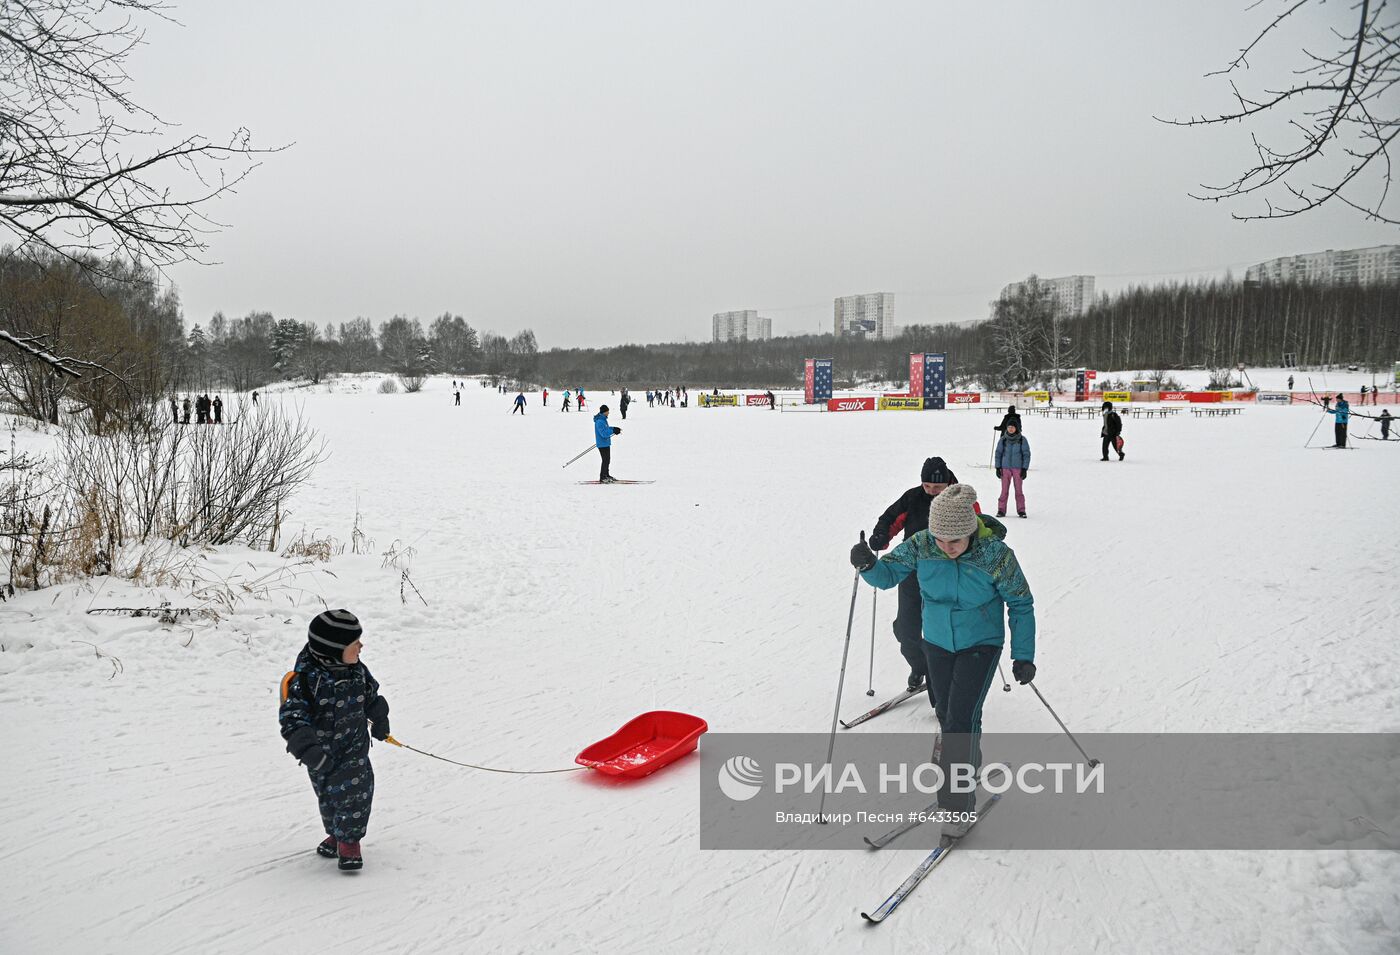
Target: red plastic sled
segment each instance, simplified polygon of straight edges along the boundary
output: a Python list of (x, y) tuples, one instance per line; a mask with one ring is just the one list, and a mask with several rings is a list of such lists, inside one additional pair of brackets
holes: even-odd
[(631, 720), (610, 736), (588, 746), (577, 755), (575, 762), (608, 775), (623, 778), (639, 778), (650, 774), (697, 748), (699, 737), (709, 729), (704, 719), (676, 711), (649, 711)]

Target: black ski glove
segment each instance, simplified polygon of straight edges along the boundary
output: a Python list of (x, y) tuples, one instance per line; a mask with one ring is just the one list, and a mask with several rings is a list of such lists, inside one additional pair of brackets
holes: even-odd
[(1013, 676), (1019, 684), (1024, 685), (1030, 683), (1035, 679), (1037, 670), (1033, 662), (1021, 660), (1013, 661)]
[(312, 772), (320, 772), (328, 768), (330, 760), (329, 751), (319, 743), (311, 746), (298, 757), (299, 761)]
[(853, 546), (850, 553), (850, 559), (853, 567), (860, 571), (864, 571), (874, 566), (876, 559), (875, 555), (866, 541), (864, 532), (862, 531), (859, 543)]
[(1028, 477), (1029, 469), (1023, 467), (1021, 476), (1023, 481)]
[(386, 699), (382, 696), (378, 696), (373, 704), (366, 709), (366, 714), (371, 723), (370, 731), (373, 738), (383, 742), (390, 734), (389, 713), (389, 707)]
[(889, 545), (889, 541), (888, 536), (877, 531), (872, 533), (869, 538), (869, 545), (872, 550), (877, 552), (886, 549)]
[(622, 429), (619, 427), (613, 427), (611, 430), (613, 435), (619, 435), (622, 433)]
[(1002, 469), (998, 466), (995, 470), (996, 477), (1001, 479), (1002, 475)]

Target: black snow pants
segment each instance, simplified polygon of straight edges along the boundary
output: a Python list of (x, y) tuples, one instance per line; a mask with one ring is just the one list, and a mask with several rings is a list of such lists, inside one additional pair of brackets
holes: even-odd
[(329, 773), (308, 773), (317, 798), (325, 832), (343, 842), (354, 843), (362, 840), (367, 830), (374, 789), (374, 777), (370, 759), (366, 756), (352, 757), (334, 766)]
[(935, 709), (942, 731), (942, 749), (939, 761), (945, 777), (938, 796), (940, 809), (957, 812), (970, 811), (975, 807), (975, 792), (952, 792), (951, 783), (951, 765), (969, 763), (979, 769), (981, 764), (980, 737), (983, 704), (994, 677), (1001, 650), (999, 646), (978, 646), (953, 653), (926, 641), (923, 645), (929, 675), (930, 695), (937, 698)]
[[(898, 610), (892, 629), (899, 643), (901, 653), (908, 664), (912, 674), (927, 676), (927, 669), (923, 647), (922, 624), (922, 599), (916, 575), (911, 574), (898, 584)], [(930, 682), (930, 705), (937, 708)]]
[(1341, 448), (1345, 448), (1348, 434), (1348, 425), (1344, 423), (1335, 423), (1334, 428), (1335, 446)]
[(601, 464), (599, 481), (603, 481), (610, 478), (609, 468), (610, 466), (610, 447), (600, 447), (599, 450), (601, 458)]

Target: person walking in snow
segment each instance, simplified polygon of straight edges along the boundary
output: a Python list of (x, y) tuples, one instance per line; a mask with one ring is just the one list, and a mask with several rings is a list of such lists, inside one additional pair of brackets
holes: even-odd
[(389, 707), (376, 681), (360, 659), (363, 629), (355, 615), (345, 609), (324, 611), (309, 622), (307, 643), (282, 681), (279, 723), (288, 751), (306, 768), (317, 800), (326, 837), (315, 849), (321, 857), (338, 858), (341, 871), (356, 871), (364, 866), (360, 844), (367, 830), (374, 790), (374, 776), (369, 757), (370, 737), (383, 741), (389, 737)]
[(776, 410), (776, 399), (774, 394), (770, 389), (764, 393), (768, 402), (768, 406), (770, 410)]
[(981, 715), (986, 694), (994, 679), (1009, 619), (1014, 677), (1021, 685), (1036, 678), (1034, 598), (1014, 553), (976, 513), (976, 491), (969, 485), (953, 484), (935, 498), (930, 508), (929, 525), (879, 560), (864, 540), (851, 548), (850, 560), (865, 581), (880, 589), (890, 589), (912, 575), (917, 579), (922, 603), (922, 641), (930, 690), (943, 736), (939, 760), (944, 780), (937, 797), (940, 811), (957, 815), (943, 823), (943, 836), (959, 839), (972, 824), (966, 815), (975, 809), (975, 793), (952, 792), (949, 783), (953, 764), (980, 767)]
[(255, 407), (259, 404), (259, 394), (255, 389), (252, 393), (252, 402)]
[(619, 403), (622, 420), (626, 420), (628, 408), (632, 400), (627, 389), (623, 388)]
[(1120, 462), (1125, 456), (1121, 448), (1121, 441), (1122, 423), (1121, 418), (1113, 408), (1112, 402), (1104, 401), (1102, 405), (1102, 416), (1103, 422), (1101, 427), (1102, 455), (1101, 460), (1108, 461), (1110, 447), (1117, 452)]
[(523, 392), (519, 393), (514, 401), (514, 406), (511, 413), (512, 415), (518, 411), (523, 417), (525, 413), (526, 400)]
[(1008, 423), (1005, 432), (998, 442), (994, 459), (997, 477), (1001, 479), (1001, 492), (998, 501), (997, 517), (1005, 517), (1010, 487), (1014, 485), (1018, 517), (1027, 518), (1026, 507), (1022, 486), (1022, 482), (1028, 473), (1031, 454), (1029, 442), (1019, 432), (1019, 427), (1014, 423)]
[(1329, 411), (1334, 417), (1334, 434), (1335, 442), (1333, 447), (1341, 449), (1347, 446), (1348, 425), (1350, 412), (1349, 405), (1343, 394), (1339, 393), (1336, 397), (1336, 408)]
[(579, 388), (576, 393), (576, 398), (578, 410), (583, 411), (585, 410), (585, 394), (583, 389)]
[(566, 390), (563, 394), (561, 413), (567, 412), (571, 412), (570, 401), (571, 403), (570, 391)]
[(595, 433), (595, 444), (599, 451), (601, 459), (600, 478), (600, 483), (616, 483), (610, 474), (610, 449), (612, 437), (622, 433), (622, 428), (610, 426), (607, 420), (609, 409), (607, 405), (602, 405), (598, 414), (593, 417)]
[(187, 395), (183, 400), (183, 419), (182, 423), (187, 425), (190, 423), (191, 407), (191, 401)]
[(213, 414), (213, 423), (217, 425), (222, 423), (222, 417), (223, 403), (221, 397), (217, 395), (213, 398), (211, 406)]
[(454, 386), (454, 406), (460, 406), (461, 402), (461, 391)]
[(170, 407), (172, 415), (172, 424), (179, 424), (179, 413), (177, 400), (173, 395), (170, 399)]
[(542, 391), (542, 407), (547, 407), (549, 392), (547, 388), (543, 388)]
[(1290, 375), (1288, 378), (1287, 383), (1288, 390), (1291, 392), (1294, 386), (1294, 376)]
[[(957, 483), (957, 478), (941, 457), (930, 457), (922, 463), (920, 484), (907, 490), (877, 518), (869, 539), (873, 551), (884, 551), (896, 535), (902, 533), (905, 541), (928, 527), (930, 506), (937, 496), (949, 486)], [(910, 669), (907, 686), (910, 690), (927, 683), (927, 669), (922, 643), (921, 625), (922, 603), (917, 579), (910, 577), (900, 583), (898, 593), (898, 610), (892, 628), (903, 656)], [(930, 705), (936, 708), (936, 701), (930, 688)], [(997, 524), (1003, 537), (1006, 530)]]
[(1388, 409), (1383, 409), (1378, 419), (1381, 426), (1381, 436), (1382, 440), (1388, 440), (1389, 438), (1391, 423), (1393, 419)]

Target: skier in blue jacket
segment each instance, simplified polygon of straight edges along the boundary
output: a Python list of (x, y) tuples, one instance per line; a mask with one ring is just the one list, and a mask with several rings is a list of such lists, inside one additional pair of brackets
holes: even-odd
[(612, 437), (622, 433), (622, 428), (610, 426), (607, 419), (609, 409), (607, 405), (601, 405), (598, 413), (593, 418), (595, 433), (595, 443), (600, 453), (601, 458), (600, 483), (616, 483), (609, 473), (610, 461), (610, 449)]
[(1349, 410), (1349, 404), (1342, 393), (1336, 396), (1336, 405), (1334, 409), (1330, 409), (1330, 413), (1334, 415), (1335, 420), (1334, 429), (1335, 442), (1333, 448), (1345, 448), (1348, 434)]
[(922, 600), (922, 629), (930, 692), (944, 737), (939, 761), (945, 776), (939, 792), (939, 808), (946, 813), (943, 834), (958, 839), (972, 824), (967, 814), (975, 808), (975, 793), (952, 792), (948, 782), (953, 764), (969, 764), (980, 769), (981, 712), (1005, 641), (1006, 618), (1010, 621), (1013, 674), (1022, 685), (1035, 680), (1035, 620), (1032, 594), (1013, 552), (975, 512), (976, 492), (971, 486), (956, 483), (937, 496), (930, 507), (929, 529), (918, 532), (878, 561), (864, 539), (851, 549), (851, 561), (866, 581), (881, 589), (890, 589), (912, 573), (917, 574)]
[(1030, 444), (1020, 432), (1018, 424), (1008, 423), (1002, 436), (997, 443), (994, 460), (997, 477), (1001, 479), (1001, 492), (998, 502), (997, 517), (1005, 517), (1010, 487), (1014, 484), (1018, 517), (1027, 518), (1026, 505), (1021, 483), (1028, 474), (1031, 454)]

